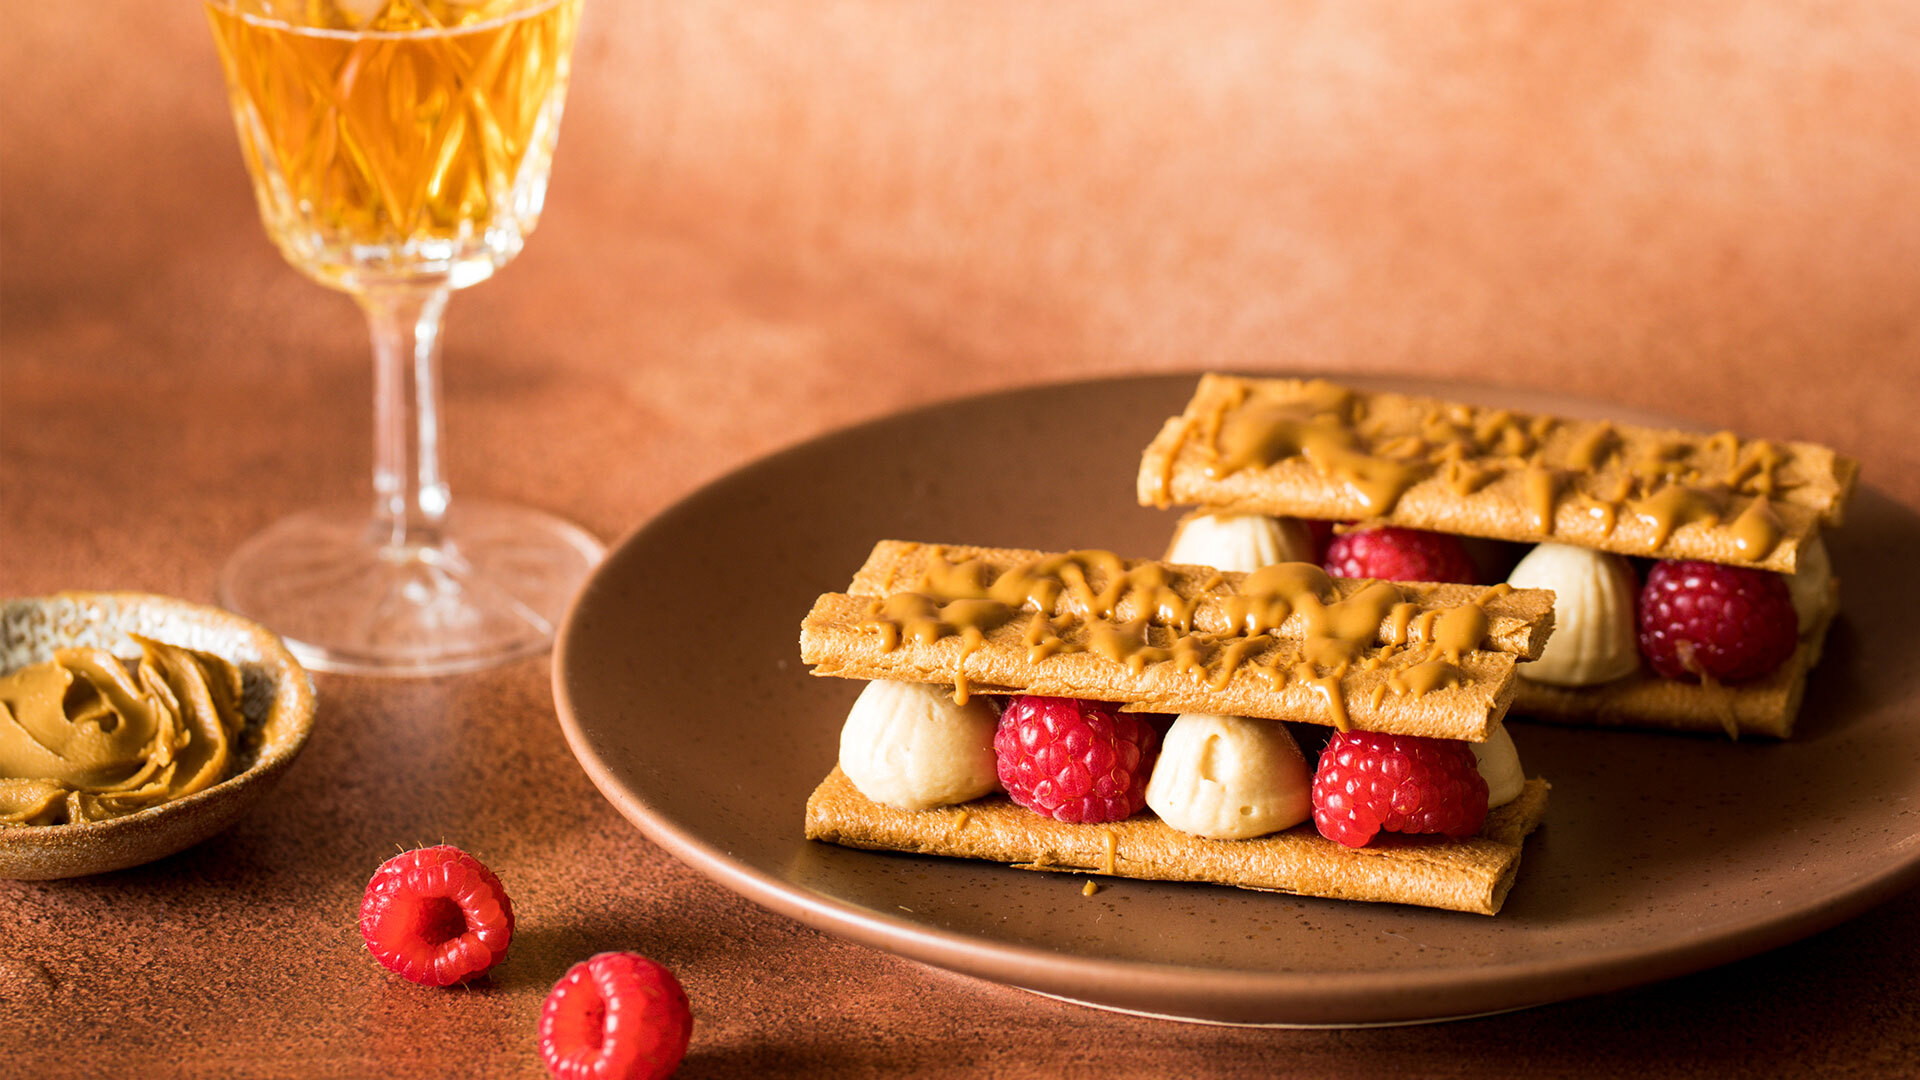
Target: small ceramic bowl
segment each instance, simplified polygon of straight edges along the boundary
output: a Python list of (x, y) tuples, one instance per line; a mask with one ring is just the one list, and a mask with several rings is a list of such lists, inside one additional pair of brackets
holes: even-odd
[(72, 646), (102, 647), (122, 657), (137, 658), (141, 654), (130, 633), (222, 656), (240, 668), (243, 678), (243, 710), (248, 730), (259, 736), (245, 741), (235, 774), (202, 791), (112, 820), (45, 826), (0, 826), (0, 878), (43, 880), (96, 874), (142, 864), (179, 852), (230, 826), (276, 783), (303, 746), (312, 729), (316, 701), (310, 678), (278, 637), (257, 624), (220, 609), (149, 594), (68, 592), (46, 597), (0, 600), (0, 673), (49, 659), (57, 648)]

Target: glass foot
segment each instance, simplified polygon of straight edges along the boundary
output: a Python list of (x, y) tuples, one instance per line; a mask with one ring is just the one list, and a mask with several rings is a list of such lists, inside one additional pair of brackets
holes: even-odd
[(302, 663), (317, 671), (421, 677), (475, 670), (546, 651), (570, 601), (604, 551), (600, 543), (584, 531), (558, 518), (526, 508), (462, 499), (447, 512), (442, 543), (432, 546), (395, 546), (377, 532), (364, 508), (315, 511), (284, 519), (248, 541), (225, 565), (218, 585), (221, 604), (279, 633)]

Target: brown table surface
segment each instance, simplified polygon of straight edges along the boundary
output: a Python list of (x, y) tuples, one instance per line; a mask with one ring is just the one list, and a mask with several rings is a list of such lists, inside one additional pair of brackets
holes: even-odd
[[(519, 263), (453, 306), (446, 401), (455, 490), (539, 504), (614, 539), (712, 477), (777, 447), (852, 421), (962, 392), (1096, 373), (1225, 366), (1416, 372), (1575, 391), (1756, 433), (1823, 440), (1863, 459), (1869, 481), (1920, 508), (1920, 64), (1920, 13), (1893, 4), (1369, 4), (929, 2), (590, 4), (547, 218)], [(604, 948), (637, 948), (680, 972), (699, 1020), (685, 1076), (958, 1074), (1047, 1075), (1912, 1075), (1920, 1038), (1920, 891), (1796, 946), (1667, 984), (1462, 1024), (1362, 1031), (1238, 1031), (1108, 1015), (943, 973), (820, 934), (740, 900), (653, 848), (591, 789), (560, 739), (543, 658), (475, 676), (409, 682), (323, 677), (317, 732), (270, 804), (223, 836), (155, 865), (85, 881), (0, 884), (0, 1075), (225, 1075), (536, 1075), (533, 1024), (543, 992), (568, 964)], [(367, 465), (369, 366), (356, 310), (286, 269), (259, 230), (202, 16), (188, 0), (14, 5), (0, 49), (0, 593), (123, 587), (209, 600), (221, 556), (271, 520), (317, 501), (361, 498)], [(521, 920), (510, 961), (478, 989), (431, 993), (387, 977), (362, 951), (353, 916), (366, 875), (397, 846), (443, 840), (480, 852), (510, 885)]]

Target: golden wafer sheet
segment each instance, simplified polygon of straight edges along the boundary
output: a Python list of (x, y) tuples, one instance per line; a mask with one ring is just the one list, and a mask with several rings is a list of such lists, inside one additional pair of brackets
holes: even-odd
[(1184, 505), (1334, 521), (1362, 521), (1519, 542), (1551, 540), (1630, 555), (1712, 561), (1790, 573), (1821, 525), (1839, 525), (1857, 475), (1857, 463), (1816, 444), (1746, 439), (1725, 432), (1709, 435), (1524, 414), (1426, 398), (1351, 390), (1318, 380), (1262, 379), (1207, 375), (1182, 413), (1168, 420), (1142, 456), (1137, 487), (1142, 505)]
[(1092, 552), (1057, 553), (882, 541), (853, 580), (853, 592), (821, 595), (801, 627), (802, 658), (821, 675), (954, 685), (959, 698), (971, 693), (1031, 693), (1111, 701), (1135, 710), (1243, 715), (1397, 733), (1481, 741), (1504, 713), (1513, 695), (1515, 661), (1538, 653), (1551, 629), (1551, 594), (1538, 590), (1344, 581), (1306, 564), (1285, 564), (1245, 575)]
[(805, 834), (812, 839), (858, 848), (980, 859), (1027, 869), (1100, 874), (1126, 878), (1210, 883), (1324, 898), (1398, 903), (1490, 915), (1498, 913), (1516, 878), (1525, 838), (1539, 826), (1545, 814), (1549, 784), (1531, 779), (1516, 800), (1491, 811), (1479, 836), (1463, 840), (1386, 834), (1365, 848), (1349, 849), (1320, 835), (1311, 823), (1249, 840), (1212, 840), (1177, 831), (1147, 812), (1110, 824), (1068, 824), (1037, 814), (999, 796), (927, 811), (903, 811), (867, 800), (836, 766), (808, 799)]

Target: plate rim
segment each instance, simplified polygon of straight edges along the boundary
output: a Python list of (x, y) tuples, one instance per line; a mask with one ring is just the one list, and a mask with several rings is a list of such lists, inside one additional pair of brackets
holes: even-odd
[[(1884, 902), (1920, 880), (1920, 847), (1791, 910), (1717, 925), (1705, 936), (1662, 948), (1627, 946), (1568, 959), (1418, 968), (1399, 972), (1254, 971), (1064, 954), (933, 927), (822, 894), (746, 865), (657, 810), (640, 792), (626, 790), (581, 729), (567, 677), (581, 611), (617, 557), (674, 518), (777, 461), (916, 416), (1015, 395), (1060, 392), (1112, 383), (1191, 380), (1213, 369), (1132, 373), (1024, 383), (939, 399), (835, 427), (745, 461), (677, 498), (614, 542), (569, 605), (555, 639), (551, 681), (558, 722), (569, 749), (602, 797), (654, 844), (722, 886), (761, 906), (825, 932), (935, 967), (1069, 1000), (1101, 997), (1089, 1006), (1138, 1009), (1127, 1003), (1170, 992), (1209, 1006), (1200, 1012), (1149, 1010), (1171, 1019), (1351, 1024), (1437, 1021), (1460, 1015), (1440, 1002), (1446, 993), (1471, 989), (1505, 1002), (1474, 1014), (1542, 1005), (1660, 981), (1753, 956), (1821, 932)], [(1349, 384), (1383, 384), (1414, 393), (1556, 395), (1556, 390), (1410, 375), (1265, 371), (1260, 377), (1334, 378)], [(1617, 408), (1678, 429), (1702, 426), (1630, 406)], [(1091, 977), (1123, 992), (1087, 995), (1085, 980)], [(1576, 393), (1559, 395), (1611, 404)]]

